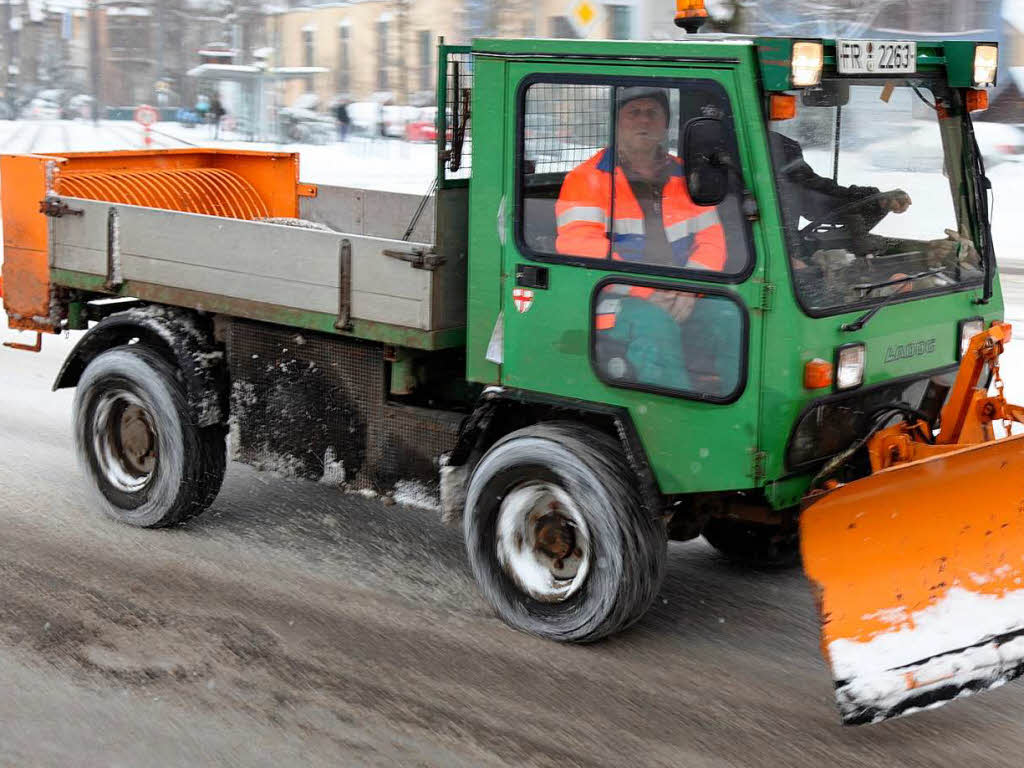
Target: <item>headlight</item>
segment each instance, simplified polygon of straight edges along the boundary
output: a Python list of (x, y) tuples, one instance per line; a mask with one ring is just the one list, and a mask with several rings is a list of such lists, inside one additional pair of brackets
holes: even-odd
[(977, 45), (975, 49), (973, 76), (974, 84), (979, 87), (989, 86), (995, 83), (998, 64), (998, 47), (994, 45)]
[(865, 353), (865, 346), (861, 343), (843, 345), (837, 349), (835, 371), (836, 369), (836, 390), (842, 390), (852, 389), (862, 385), (864, 377)]
[(803, 87), (817, 85), (821, 79), (823, 64), (823, 45), (819, 42), (795, 42), (792, 49), (791, 72), (793, 87)]
[(976, 335), (984, 330), (984, 320), (981, 318), (972, 318), (959, 321), (958, 332), (959, 347), (957, 360), (961, 359), (966, 352), (972, 338)]

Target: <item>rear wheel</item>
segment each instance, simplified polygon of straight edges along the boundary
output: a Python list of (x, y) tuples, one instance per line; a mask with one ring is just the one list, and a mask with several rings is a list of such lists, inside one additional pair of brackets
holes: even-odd
[(769, 525), (728, 518), (711, 518), (704, 525), (702, 535), (716, 549), (732, 561), (749, 566), (784, 568), (798, 565), (800, 558), (799, 528), (796, 523), (784, 525)]
[(114, 520), (142, 527), (171, 526), (202, 512), (212, 503), (220, 488), (226, 467), (225, 432), (222, 426), (200, 428), (191, 422), (185, 391), (173, 367), (156, 352), (142, 345), (129, 345), (104, 352), (90, 362), (77, 385), (74, 409), (74, 432), (79, 459), (101, 510)]
[(501, 618), (515, 628), (551, 639), (572, 642), (593, 641), (624, 628), (642, 616), (652, 602), (662, 581), (668, 541), (664, 524), (645, 509), (631, 471), (615, 441), (592, 429), (568, 424), (533, 425), (509, 435), (494, 445), (474, 468), (468, 487), (463, 529), (467, 552), (479, 588)]

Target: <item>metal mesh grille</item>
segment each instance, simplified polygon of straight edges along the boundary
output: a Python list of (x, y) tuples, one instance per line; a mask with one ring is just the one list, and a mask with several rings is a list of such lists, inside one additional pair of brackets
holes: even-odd
[(523, 120), (524, 160), (533, 164), (534, 173), (566, 173), (610, 144), (611, 86), (552, 84), (544, 83), (531, 86), (527, 91)]
[[(468, 52), (449, 52), (447, 56), (447, 72), (445, 90), (445, 117), (447, 129), (445, 143), (446, 152), (445, 179), (466, 179), (470, 178), (471, 160), (471, 100), (473, 80), (472, 57)], [(464, 125), (464, 130), (460, 131), (460, 125)]]
[(401, 406), (386, 402), (387, 368), (382, 345), (242, 321), (233, 321), (228, 339), (233, 380), (231, 414), (233, 459), (279, 473), (337, 484), (356, 490), (369, 488), (382, 492), (389, 492), (399, 480), (418, 480), (436, 487), (438, 457), (454, 448), (461, 419), (460, 415)]

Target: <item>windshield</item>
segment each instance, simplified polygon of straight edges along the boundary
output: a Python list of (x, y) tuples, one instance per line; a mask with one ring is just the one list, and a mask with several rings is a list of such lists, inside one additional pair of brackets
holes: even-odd
[(869, 304), (896, 292), (909, 294), (958, 288), (982, 280), (983, 266), (971, 234), (962, 158), (962, 125), (949, 89), (923, 81), (881, 82), (866, 84), (828, 81), (799, 95), (795, 119), (770, 123), (770, 142), (795, 286), (805, 309), (821, 312)]

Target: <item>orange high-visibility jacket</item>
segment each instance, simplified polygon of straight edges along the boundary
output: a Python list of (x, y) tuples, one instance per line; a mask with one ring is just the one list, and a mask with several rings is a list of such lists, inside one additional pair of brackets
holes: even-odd
[[(643, 212), (621, 167), (615, 167), (615, 198), (613, 227), (609, 227), (611, 215), (611, 159), (608, 150), (603, 150), (570, 172), (564, 180), (556, 206), (557, 228), (556, 248), (559, 253), (592, 258), (609, 258), (608, 231), (613, 230), (612, 259), (644, 262), (646, 241)], [(727, 253), (724, 232), (716, 208), (695, 205), (688, 194), (679, 159), (672, 157), (672, 172), (662, 191), (662, 217), (668, 242), (671, 246), (674, 266), (719, 271), (724, 268)]]

